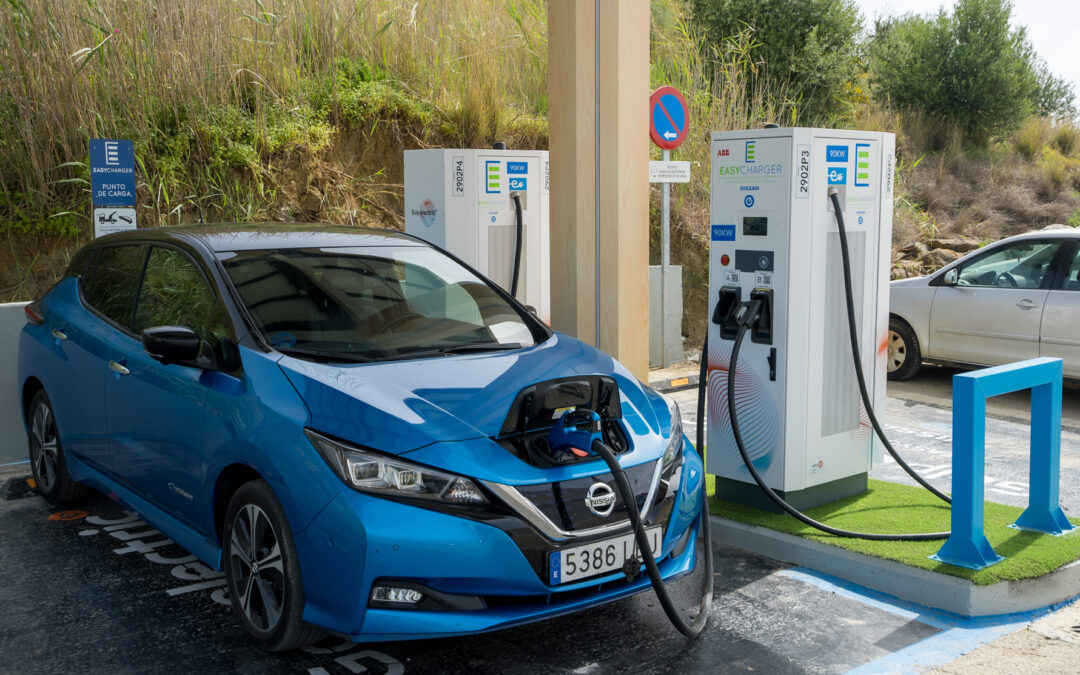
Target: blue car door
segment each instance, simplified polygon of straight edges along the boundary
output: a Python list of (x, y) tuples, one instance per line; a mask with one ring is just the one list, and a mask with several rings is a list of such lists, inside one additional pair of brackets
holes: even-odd
[(97, 468), (111, 471), (111, 444), (107, 435), (104, 399), (104, 386), (108, 376), (109, 344), (129, 321), (134, 307), (134, 291), (145, 259), (146, 247), (138, 244), (105, 247), (91, 260), (85, 261), (81, 279), (66, 279), (49, 295), (49, 310), (53, 338), (66, 359), (58, 386), (50, 386), (49, 393), (61, 425), (65, 449)]
[(208, 497), (204, 484), (205, 464), (202, 442), (206, 400), (213, 373), (191, 365), (160, 363), (146, 352), (139, 337), (144, 329), (156, 326), (183, 326), (195, 330), (205, 342), (204, 349), (212, 350), (217, 339), (228, 335), (228, 318), (198, 265), (185, 253), (169, 246), (153, 245), (138, 290), (131, 330), (117, 334), (112, 346), (113, 374), (105, 384), (106, 413), (113, 450), (112, 463), (119, 478), (166, 509), (195, 527), (199, 502)]

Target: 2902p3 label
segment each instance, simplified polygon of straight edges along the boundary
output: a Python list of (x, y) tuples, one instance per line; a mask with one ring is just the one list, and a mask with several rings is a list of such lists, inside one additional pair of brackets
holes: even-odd
[[(617, 570), (621, 570), (626, 560), (638, 553), (633, 532), (620, 536), (576, 547), (550, 552), (549, 557), (549, 581), (551, 585), (556, 585), (595, 576)], [(652, 552), (656, 557), (660, 554), (663, 537), (663, 527), (654, 527), (646, 530)]]

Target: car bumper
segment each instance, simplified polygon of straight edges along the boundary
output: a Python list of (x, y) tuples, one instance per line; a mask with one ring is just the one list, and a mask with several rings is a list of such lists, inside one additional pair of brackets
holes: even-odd
[[(311, 525), (295, 536), (306, 591), (304, 620), (360, 642), (388, 641), (470, 634), (494, 630), (549, 618), (614, 601), (651, 588), (645, 571), (629, 582), (620, 571), (552, 587), (542, 578), (535, 561), (536, 547), (556, 550), (560, 543), (547, 540), (514, 516), (503, 516), (479, 520), (344, 490), (324, 509)], [(704, 467), (689, 443), (685, 443), (680, 479), (671, 510), (664, 523), (665, 532), (659, 567), (664, 579), (672, 579), (693, 571), (701, 510), (704, 504)], [(368, 606), (372, 586), (383, 579), (429, 588), (451, 600), (444, 609), (402, 609)], [(567, 547), (606, 537), (564, 543)], [(457, 609), (459, 600), (477, 609)], [(534, 552), (532, 564), (523, 549)]]

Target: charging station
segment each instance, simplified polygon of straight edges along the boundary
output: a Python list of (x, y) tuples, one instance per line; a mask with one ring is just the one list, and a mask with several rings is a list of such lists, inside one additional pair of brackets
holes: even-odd
[(547, 151), (455, 149), (429, 149), (404, 151), (405, 199), (405, 231), (446, 249), (507, 290), (512, 288), (512, 275), (517, 239), (516, 209), (512, 193), (519, 193), (522, 209), (523, 240), (516, 298), (533, 309), (545, 323), (550, 323), (549, 162)]
[(763, 312), (742, 344), (735, 380), (735, 407), (748, 455), (768, 485), (788, 502), (801, 509), (865, 491), (868, 471), (881, 462), (882, 452), (862, 404), (853, 365), (846, 310), (840, 236), (828, 191), (835, 187), (847, 226), (858, 345), (873, 407), (884, 405), (895, 138), (893, 134), (804, 128), (772, 129), (713, 133), (711, 151), (710, 323), (708, 341), (708, 435), (707, 472), (717, 476), (717, 496), (774, 510), (775, 506), (752, 480), (736, 446), (728, 411), (727, 374), (738, 326), (735, 313), (742, 301), (760, 299)]

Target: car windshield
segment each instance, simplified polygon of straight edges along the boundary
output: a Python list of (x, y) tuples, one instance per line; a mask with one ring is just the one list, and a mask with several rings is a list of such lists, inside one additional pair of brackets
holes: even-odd
[(508, 349), (534, 345), (542, 337), (519, 310), (477, 276), (444, 254), (426, 247), (389, 247), (312, 248), (228, 252), (220, 255), (224, 267), (258, 329), (277, 350), (305, 358), (350, 361), (384, 360), (436, 356), (452, 353)]

